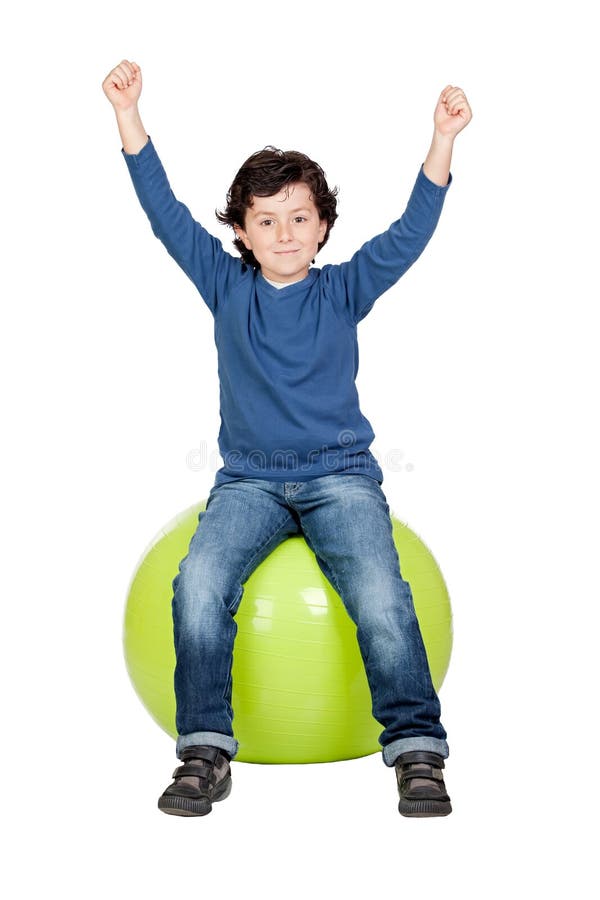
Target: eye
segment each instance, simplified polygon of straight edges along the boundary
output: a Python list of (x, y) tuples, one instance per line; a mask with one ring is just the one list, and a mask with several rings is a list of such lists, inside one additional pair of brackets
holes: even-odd
[(265, 220), (261, 220), (260, 225), (263, 226), (267, 225), (265, 226), (271, 225), (273, 220), (269, 219), (263, 219)]
[(296, 223), (303, 222), (307, 221), (306, 217), (302, 216), (296, 216), (294, 220)]

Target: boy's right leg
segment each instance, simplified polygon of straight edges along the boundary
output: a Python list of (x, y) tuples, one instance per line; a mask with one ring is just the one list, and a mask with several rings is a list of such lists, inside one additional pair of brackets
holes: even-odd
[(256, 479), (244, 479), (213, 487), (185, 557), (173, 582), (173, 616), (176, 657), (175, 679), (177, 743), (177, 755), (184, 763), (173, 772), (174, 780), (159, 798), (158, 805), (163, 812), (180, 816), (203, 816), (211, 811), (212, 803), (227, 798), (231, 789), (230, 761), (237, 753), (237, 742), (233, 736), (231, 703), (233, 647), (237, 627), (234, 616), (243, 595), (243, 584), (261, 561), (287, 537), (299, 533), (298, 519), (287, 508), (283, 498), (283, 489), (276, 484)]
[(233, 647), (237, 626), (234, 617), (243, 594), (243, 584), (258, 565), (286, 538), (300, 532), (297, 516), (288, 509), (283, 496), (283, 486), (257, 479), (242, 479), (212, 487), (205, 510), (199, 514), (199, 523), (173, 583), (173, 616), (176, 657), (175, 677), (177, 744), (177, 755), (181, 760), (187, 747), (206, 745), (219, 748), (232, 759), (238, 750), (233, 736), (231, 703)]

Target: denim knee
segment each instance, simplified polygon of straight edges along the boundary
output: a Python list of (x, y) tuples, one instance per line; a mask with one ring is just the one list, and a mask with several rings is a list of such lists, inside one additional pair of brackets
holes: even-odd
[(242, 593), (242, 586), (229, 583), (224, 577), (223, 567), (205, 563), (195, 564), (193, 560), (186, 559), (181, 563), (179, 573), (173, 581), (173, 591), (172, 610), (175, 627), (197, 627), (201, 622), (205, 626), (215, 623), (225, 615), (233, 615), (239, 603)]

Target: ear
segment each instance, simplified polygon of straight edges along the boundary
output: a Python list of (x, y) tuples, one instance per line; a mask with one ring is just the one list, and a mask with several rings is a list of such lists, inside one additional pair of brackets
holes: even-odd
[(239, 225), (234, 225), (233, 227), (237, 239), (241, 240), (246, 248), (246, 249), (251, 250), (251, 245), (247, 235), (245, 231)]
[(327, 231), (328, 223), (326, 219), (320, 219), (318, 234), (318, 241), (320, 244), (323, 240)]

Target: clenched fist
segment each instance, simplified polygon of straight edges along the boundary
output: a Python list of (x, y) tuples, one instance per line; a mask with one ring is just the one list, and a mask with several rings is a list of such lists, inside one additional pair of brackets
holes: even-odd
[(136, 106), (142, 89), (142, 77), (140, 67), (134, 62), (122, 60), (107, 76), (104, 80), (102, 86), (104, 92), (111, 103), (116, 110), (126, 110)]
[(458, 87), (447, 85), (442, 92), (437, 104), (434, 115), (434, 122), (436, 130), (441, 134), (448, 137), (454, 137), (469, 123), (472, 117), (472, 112), (464, 92)]

